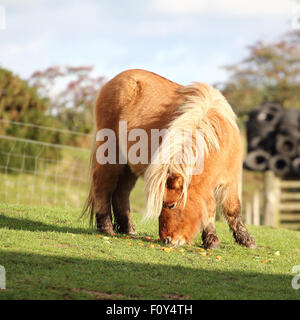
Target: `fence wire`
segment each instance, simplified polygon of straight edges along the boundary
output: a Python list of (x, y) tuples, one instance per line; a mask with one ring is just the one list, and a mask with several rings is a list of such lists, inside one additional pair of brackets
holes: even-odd
[[(81, 207), (85, 199), (87, 193), (88, 183), (89, 149), (34, 140), (4, 134), (0, 134), (0, 201), (6, 203), (25, 204), (47, 206)], [(28, 123), (9, 122), (11, 124), (21, 126), (32, 127), (36, 130), (43, 130), (56, 131), (61, 133), (88, 137), (88, 135), (77, 132), (46, 127)]]

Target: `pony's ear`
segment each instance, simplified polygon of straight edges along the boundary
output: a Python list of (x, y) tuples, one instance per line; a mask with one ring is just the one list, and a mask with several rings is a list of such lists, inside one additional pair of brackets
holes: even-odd
[(181, 190), (183, 185), (183, 178), (179, 175), (169, 175), (168, 179), (167, 177), (166, 185), (168, 189), (179, 190)]

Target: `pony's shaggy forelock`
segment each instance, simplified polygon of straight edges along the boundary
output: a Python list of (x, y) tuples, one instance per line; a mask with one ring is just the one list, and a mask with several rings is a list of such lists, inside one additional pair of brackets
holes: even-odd
[[(169, 174), (179, 174), (183, 179), (182, 194), (183, 204), (185, 205), (187, 198), (187, 191), (192, 178), (193, 167), (188, 162), (184, 161), (179, 164), (175, 162), (176, 155), (182, 152), (182, 141), (174, 141), (174, 131), (192, 130), (194, 133), (198, 128), (202, 131), (203, 137), (199, 143), (195, 144), (195, 134), (188, 136), (189, 141), (184, 140), (192, 147), (192, 151), (195, 157), (201, 154), (207, 157), (210, 151), (219, 149), (220, 147), (216, 130), (219, 126), (218, 121), (218, 117), (225, 119), (231, 123), (238, 130), (236, 122), (236, 117), (232, 109), (222, 94), (216, 89), (204, 83), (195, 82), (191, 85), (183, 87), (179, 89), (179, 94), (184, 96), (185, 101), (178, 109), (178, 116), (169, 124), (168, 131), (145, 173), (145, 190), (147, 205), (145, 215), (145, 219), (159, 216), (161, 211), (165, 189), (166, 182)], [(168, 148), (169, 152), (163, 152)], [(171, 141), (171, 147), (168, 145)], [(164, 160), (162, 164), (161, 158)]]

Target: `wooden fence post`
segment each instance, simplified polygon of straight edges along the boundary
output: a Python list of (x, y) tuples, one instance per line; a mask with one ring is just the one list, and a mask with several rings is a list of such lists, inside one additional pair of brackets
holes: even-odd
[(280, 181), (279, 179), (275, 177), (274, 173), (271, 171), (266, 171), (264, 175), (264, 225), (276, 227), (280, 226), (279, 225), (279, 214), (280, 194)]
[(257, 225), (256, 226), (260, 225), (260, 204), (259, 193), (256, 191), (253, 196), (252, 207), (252, 213), (253, 225)]
[(250, 224), (248, 225), (252, 224), (252, 212), (251, 203), (249, 202), (246, 203), (245, 214), (245, 221), (247, 225)]
[(281, 194), (281, 181), (279, 178), (275, 177), (275, 209), (274, 214), (273, 227), (279, 227), (280, 225), (280, 218)]

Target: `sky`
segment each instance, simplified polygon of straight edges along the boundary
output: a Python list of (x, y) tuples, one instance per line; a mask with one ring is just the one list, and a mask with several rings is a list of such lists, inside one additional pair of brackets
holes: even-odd
[(181, 84), (188, 84), (193, 81), (203, 81), (211, 84), (226, 80), (228, 75), (222, 66), (238, 62), (247, 56), (247, 46), (259, 40), (271, 41), (277, 38), (283, 33), (292, 30), (292, 18), (296, 0), (133, 0), (63, 0), (0, 0), (0, 11), (5, 12), (5, 28), (0, 29), (0, 66), (11, 70), (18, 75), (26, 79), (35, 71), (55, 65), (94, 65), (94, 74), (109, 79), (126, 69), (139, 68), (150, 70)]

